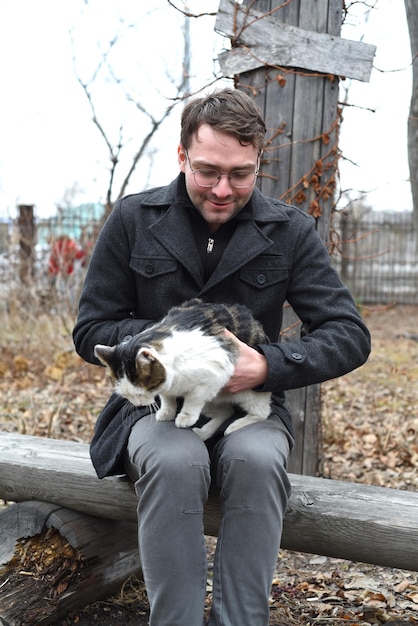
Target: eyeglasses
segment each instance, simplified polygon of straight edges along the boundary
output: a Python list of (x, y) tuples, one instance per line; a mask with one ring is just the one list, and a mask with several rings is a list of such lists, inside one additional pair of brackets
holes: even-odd
[(227, 174), (220, 174), (217, 170), (208, 168), (199, 168), (193, 169), (191, 165), (190, 159), (187, 151), (185, 151), (186, 157), (188, 161), (190, 169), (194, 177), (195, 183), (199, 186), (208, 188), (216, 186), (219, 182), (222, 176), (227, 176), (229, 181), (232, 186), (238, 189), (251, 187), (252, 186), (259, 171), (258, 169), (254, 170), (250, 170), (246, 169), (242, 170), (236, 170)]

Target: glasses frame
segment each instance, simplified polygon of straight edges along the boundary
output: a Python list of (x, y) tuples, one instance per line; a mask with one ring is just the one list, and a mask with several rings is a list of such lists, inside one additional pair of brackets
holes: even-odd
[[(236, 189), (247, 189), (251, 187), (254, 183), (256, 179), (259, 172), (259, 167), (255, 169), (254, 173), (254, 177), (251, 183), (247, 185), (243, 186), (238, 186), (233, 184), (231, 180), (231, 176), (233, 172), (225, 174), (218, 173), (218, 176), (216, 182), (210, 185), (203, 185), (196, 181), (196, 175), (200, 168), (197, 168), (195, 171), (192, 167), (189, 155), (187, 150), (185, 150), (186, 159), (188, 162), (190, 170), (193, 175), (194, 180), (196, 185), (200, 187), (208, 189), (217, 186), (223, 176), (228, 176), (229, 184)], [(212, 170), (217, 172), (216, 167)]]

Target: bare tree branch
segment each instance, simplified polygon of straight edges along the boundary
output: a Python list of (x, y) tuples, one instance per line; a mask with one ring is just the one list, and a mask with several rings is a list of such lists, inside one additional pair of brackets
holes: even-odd
[[(176, 90), (176, 95), (172, 98), (170, 103), (159, 117), (155, 116), (151, 110), (142, 104), (139, 98), (134, 98), (131, 94), (123, 79), (117, 76), (110, 61), (110, 54), (120, 40), (120, 34), (116, 34), (109, 42), (105, 49), (101, 51), (101, 57), (89, 80), (83, 80), (78, 72), (77, 68), (74, 41), (72, 36), (74, 72), (88, 102), (91, 110), (93, 122), (106, 145), (110, 161), (109, 178), (106, 194), (106, 201), (105, 218), (113, 209), (115, 177), (116, 171), (121, 161), (121, 154), (127, 143), (124, 139), (124, 127), (121, 123), (119, 130), (119, 135), (116, 145), (112, 142), (103, 122), (98, 116), (93, 94), (93, 87), (98, 80), (101, 72), (105, 69), (113, 82), (119, 88), (126, 101), (134, 105), (139, 113), (146, 116), (150, 124), (150, 129), (143, 138), (139, 148), (133, 156), (131, 163), (123, 179), (117, 198), (121, 197), (125, 194), (131, 178), (139, 162), (144, 155), (151, 141), (163, 123), (169, 116), (175, 107), (190, 94), (184, 93), (185, 87), (188, 83), (188, 76), (186, 72), (182, 71)], [(190, 54), (190, 46), (185, 41), (184, 56)], [(189, 60), (184, 58), (183, 67), (189, 67)], [(127, 29), (135, 28), (135, 24), (127, 24)]]
[(191, 18), (197, 18), (207, 16), (212, 16), (212, 17), (217, 15), (217, 12), (207, 12), (196, 14), (192, 13), (186, 9), (181, 9), (175, 5), (173, 1), (171, 0), (167, 0), (167, 3), (173, 8), (182, 14), (186, 17)]

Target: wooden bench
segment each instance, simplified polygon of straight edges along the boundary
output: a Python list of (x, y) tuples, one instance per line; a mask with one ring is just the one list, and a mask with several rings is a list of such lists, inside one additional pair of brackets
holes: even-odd
[[(281, 548), (418, 571), (418, 493), (299, 475), (291, 474), (292, 494), (285, 520)], [(13, 433), (0, 433), (0, 498), (13, 502), (33, 500), (46, 502), (100, 518), (135, 522), (137, 501), (132, 485), (126, 476), (97, 479), (91, 463), (87, 444), (35, 437)], [(211, 498), (207, 503), (204, 520), (206, 534), (217, 536), (220, 517), (220, 504), (218, 498)]]

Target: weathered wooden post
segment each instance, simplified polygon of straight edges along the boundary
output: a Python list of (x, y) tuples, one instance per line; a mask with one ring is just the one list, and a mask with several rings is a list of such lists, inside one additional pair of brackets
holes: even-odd
[(36, 236), (35, 234), (34, 207), (33, 205), (18, 205), (19, 213), (18, 221), (19, 237), (19, 277), (21, 282), (25, 284), (29, 284), (34, 272), (34, 248)]
[[(264, 193), (300, 207), (314, 216), (317, 221), (317, 229), (324, 241), (328, 240), (338, 165), (338, 132), (340, 117), (338, 106), (339, 76), (369, 80), (375, 49), (372, 45), (344, 40), (339, 37), (342, 20), (342, 0), (244, 0), (243, 4), (238, 4), (233, 0), (221, 0), (215, 29), (231, 39), (232, 49), (220, 55), (219, 60), (224, 76), (234, 76), (236, 87), (249, 93), (259, 105), (267, 124), (269, 134), (258, 184)], [(318, 385), (287, 393), (288, 403), (293, 416), (296, 434), (296, 446), (291, 459), (290, 472), (312, 475), (317, 474), (320, 455), (320, 389)], [(285, 311), (285, 327), (290, 329), (283, 337), (299, 331), (290, 308)]]

